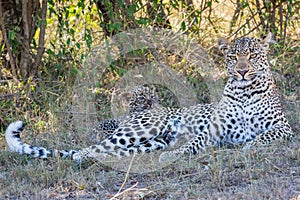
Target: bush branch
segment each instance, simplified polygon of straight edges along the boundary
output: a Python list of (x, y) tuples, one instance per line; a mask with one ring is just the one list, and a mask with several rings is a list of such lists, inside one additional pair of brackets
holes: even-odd
[(45, 42), (44, 37), (45, 39), (46, 22), (47, 6), (47, 0), (43, 0), (42, 3), (41, 17), (40, 22), (41, 20), (40, 27), (39, 40), (37, 54), (35, 59), (35, 63), (34, 64), (35, 70), (38, 69), (39, 64), (40, 65), (43, 53), (44, 53), (44, 46)]
[(15, 83), (18, 83), (16, 68), (16, 67), (13, 55), (11, 48), (11, 47), (8, 40), (7, 33), (5, 26), (3, 14), (3, 10), (2, 5), (3, 1), (1, 0), (0, 3), (0, 21), (2, 32), (3, 37), (6, 47), (9, 56), (9, 60), (12, 72), (13, 79)]

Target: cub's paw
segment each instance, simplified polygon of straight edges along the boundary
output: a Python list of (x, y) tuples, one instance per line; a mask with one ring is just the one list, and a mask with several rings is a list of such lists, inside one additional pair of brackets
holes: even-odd
[(80, 150), (73, 154), (72, 156), (72, 160), (73, 160), (77, 163), (79, 164), (86, 161), (94, 160), (95, 158), (88, 150), (84, 149), (82, 150)]
[(86, 154), (88, 154), (83, 151), (78, 151), (78, 152), (73, 154), (72, 156), (72, 160), (76, 163), (81, 164), (86, 158)]

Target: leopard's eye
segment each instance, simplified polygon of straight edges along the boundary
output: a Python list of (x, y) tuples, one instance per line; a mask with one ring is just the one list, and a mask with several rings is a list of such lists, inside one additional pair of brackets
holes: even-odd
[(141, 96), (142, 97), (138, 97), (139, 102), (140, 101), (144, 101), (145, 99), (145, 98)]
[(228, 54), (227, 57), (227, 59), (236, 60), (237, 58), (235, 54)]

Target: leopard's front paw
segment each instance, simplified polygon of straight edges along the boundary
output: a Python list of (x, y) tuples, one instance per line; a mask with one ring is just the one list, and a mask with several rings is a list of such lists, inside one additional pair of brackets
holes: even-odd
[(254, 141), (248, 141), (250, 142), (246, 142), (243, 146), (242, 149), (244, 150), (253, 149), (255, 146), (256, 145)]

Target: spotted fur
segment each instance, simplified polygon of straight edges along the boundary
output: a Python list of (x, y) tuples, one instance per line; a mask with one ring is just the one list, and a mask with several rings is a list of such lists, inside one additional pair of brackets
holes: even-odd
[(104, 139), (112, 135), (115, 130), (119, 127), (121, 123), (125, 121), (132, 115), (135, 113), (144, 111), (145, 110), (149, 110), (160, 106), (159, 104), (159, 100), (155, 92), (155, 89), (147, 86), (141, 85), (142, 86), (137, 86), (133, 88), (130, 92), (126, 92), (122, 93), (120, 98), (121, 98), (124, 103), (129, 109), (129, 115), (121, 116), (117, 118), (114, 118), (106, 119), (98, 123), (98, 125), (92, 129), (92, 133), (93, 135), (97, 135), (97, 139)]
[(68, 151), (62, 150), (49, 150), (43, 147), (28, 145), (30, 144), (23, 143), (20, 137), (20, 134), (24, 128), (24, 123), (21, 121), (17, 121), (12, 123), (7, 127), (5, 134), (6, 141), (10, 150), (16, 152), (20, 154), (25, 154), (33, 156), (35, 158), (42, 158), (55, 157), (59, 156), (63, 158), (70, 157), (75, 153), (79, 152), (75, 150), (66, 150)]
[[(227, 68), (228, 80), (224, 90), (223, 96), (219, 103), (215, 105), (199, 105), (188, 108), (159, 108), (136, 113), (133, 114), (119, 125), (118, 127), (109, 137), (98, 144), (83, 149), (72, 155), (73, 160), (80, 161), (88, 157), (97, 158), (113, 155), (120, 157), (142, 152), (150, 152), (159, 149), (164, 149), (177, 142), (178, 138), (185, 135), (193, 135), (193, 139), (176, 150), (163, 152), (160, 157), (160, 162), (172, 161), (185, 154), (197, 154), (205, 151), (209, 147), (213, 147), (221, 145), (244, 145), (245, 148), (261, 145), (266, 145), (274, 142), (288, 139), (292, 137), (293, 133), (282, 111), (276, 86), (267, 59), (266, 52), (268, 48), (268, 44), (271, 40), (271, 33), (263, 41), (253, 38), (246, 37), (240, 38), (231, 43), (224, 39), (219, 39), (218, 44), (225, 56), (225, 64)], [(11, 134), (15, 132), (20, 133), (16, 125), (10, 125), (7, 132)], [(11, 149), (18, 152), (21, 141), (17, 145), (13, 144), (9, 145)]]
[(244, 148), (269, 144), (275, 141), (279, 141), (287, 139), (294, 135), (283, 113), (279, 100), (278, 92), (268, 62), (266, 52), (268, 48), (269, 41), (271, 41), (271, 33), (263, 41), (253, 38), (244, 37), (236, 40), (231, 44), (226, 39), (219, 39), (218, 43), (220, 48), (225, 55), (225, 63), (229, 78), (224, 90), (223, 96), (220, 102), (216, 105), (200, 105), (189, 108), (174, 109), (170, 108), (165, 108), (148, 111), (133, 116), (124, 124), (117, 129), (112, 136), (102, 142), (98, 145), (93, 145), (74, 155), (74, 159), (78, 160), (82, 160), (82, 153), (91, 157), (101, 157), (112, 154), (118, 156), (128, 156), (133, 153), (140, 152), (146, 152), (158, 149), (164, 149), (171, 144), (176, 143), (176, 138), (180, 135), (191, 134), (195, 135), (193, 139), (178, 149), (168, 152), (163, 152), (159, 159), (162, 162), (173, 160), (184, 154), (196, 154), (200, 152), (205, 152), (207, 148), (222, 145), (244, 145)]
[[(158, 101), (153, 88), (145, 86), (136, 86), (129, 92), (125, 92), (121, 94), (121, 98), (125, 101), (125, 106), (128, 106), (130, 115), (126, 117), (114, 118), (104, 120), (99, 123), (96, 127), (92, 129), (92, 134), (98, 135), (97, 139), (98, 138), (106, 138), (112, 135), (112, 134), (120, 125), (124, 121), (129, 117), (135, 113), (154, 108), (155, 107), (159, 107)], [(51, 157), (55, 157), (59, 156), (63, 158), (72, 157), (73, 154), (78, 152), (78, 150), (49, 150), (43, 147), (35, 146), (30, 145), (23, 142), (20, 137), (20, 134), (24, 128), (24, 123), (21, 121), (17, 121), (10, 124), (6, 130), (5, 136), (9, 149), (20, 154), (24, 154), (31, 155), (34, 157), (45, 158)]]

